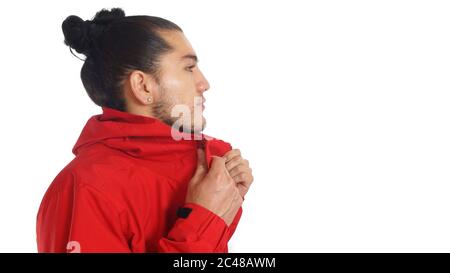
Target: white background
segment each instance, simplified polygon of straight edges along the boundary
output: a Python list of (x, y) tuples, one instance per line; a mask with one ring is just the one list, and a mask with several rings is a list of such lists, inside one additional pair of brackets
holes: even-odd
[(126, 1), (6, 1), (0, 19), (1, 36), (0, 49), (2, 89), (1, 99), (0, 252), (36, 252), (35, 218), (43, 194), (55, 176), (73, 157), (71, 149), (88, 118), (101, 112), (85, 94), (79, 75), (82, 62), (72, 56), (63, 42), (61, 23), (69, 15), (74, 14), (88, 20), (101, 8), (122, 7), (128, 15), (154, 15), (171, 20), (181, 26), (200, 58), (200, 66), (212, 86), (206, 97), (207, 133), (225, 140), (240, 148), (254, 170), (255, 182), (246, 198), (242, 220), (229, 246), (231, 252), (450, 252), (450, 127), (450, 3), (446, 1)]

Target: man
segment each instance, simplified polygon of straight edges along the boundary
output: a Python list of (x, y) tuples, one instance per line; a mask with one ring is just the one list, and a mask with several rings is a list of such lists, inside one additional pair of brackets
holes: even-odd
[(239, 151), (223, 141), (205, 136), (201, 133), (205, 126), (203, 93), (209, 89), (209, 84), (199, 68), (196, 53), (178, 26), (162, 18), (147, 16), (126, 16), (121, 9), (99, 11), (92, 21), (84, 21), (76, 16), (69, 16), (63, 23), (65, 43), (86, 57), (81, 73), (82, 81), (91, 99), (103, 109), (103, 113), (89, 119), (73, 149), (76, 156), (57, 176), (45, 194), (37, 216), (37, 240), (39, 252), (228, 252), (227, 244), (234, 232), (242, 214), (242, 202), (253, 181), (251, 169)]

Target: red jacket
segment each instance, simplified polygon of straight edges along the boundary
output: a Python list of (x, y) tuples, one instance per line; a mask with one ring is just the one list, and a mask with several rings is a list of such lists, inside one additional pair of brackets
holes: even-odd
[[(73, 149), (76, 156), (56, 177), (43, 198), (37, 217), (37, 243), (39, 252), (228, 252), (227, 244), (235, 230), (242, 213), (242, 206), (229, 228), (222, 218), (203, 207), (192, 203), (184, 204), (188, 184), (196, 169), (197, 156), (196, 149), (200, 144), (204, 147), (207, 160), (210, 164), (212, 155), (222, 156), (231, 149), (231, 145), (218, 139), (206, 140), (174, 140), (171, 135), (171, 127), (156, 119), (131, 114), (104, 107), (103, 114), (94, 116), (89, 119)], [(179, 210), (182, 206), (188, 208)]]

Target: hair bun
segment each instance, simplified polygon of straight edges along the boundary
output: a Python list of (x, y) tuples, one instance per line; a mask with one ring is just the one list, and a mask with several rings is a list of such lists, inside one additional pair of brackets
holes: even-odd
[(97, 24), (107, 24), (115, 20), (120, 19), (125, 17), (125, 12), (120, 8), (112, 8), (111, 10), (103, 9), (96, 13), (95, 17), (92, 21)]
[(88, 27), (86, 22), (79, 17), (74, 15), (70, 15), (64, 20), (62, 24), (62, 29), (64, 36), (64, 43), (70, 47), (74, 49), (79, 53), (86, 54), (90, 46), (90, 42), (88, 33)]
[(111, 10), (103, 9), (96, 13), (93, 19), (85, 21), (79, 17), (74, 15), (69, 16), (62, 22), (62, 29), (64, 36), (64, 43), (78, 52), (87, 56), (92, 46), (92, 42), (102, 31), (106, 25), (118, 19), (125, 17), (125, 12), (119, 8), (112, 8)]

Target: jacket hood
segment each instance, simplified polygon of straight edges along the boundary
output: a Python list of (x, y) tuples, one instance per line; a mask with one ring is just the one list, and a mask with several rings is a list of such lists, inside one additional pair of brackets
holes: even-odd
[(119, 150), (131, 156), (144, 159), (148, 158), (162, 160), (174, 160), (174, 155), (190, 152), (198, 147), (204, 147), (206, 158), (209, 165), (211, 162), (211, 156), (222, 156), (231, 149), (231, 145), (221, 140), (202, 134), (189, 134), (177, 132), (178, 136), (184, 136), (179, 140), (174, 139), (172, 135), (172, 127), (154, 118), (132, 114), (106, 107), (102, 107), (103, 114), (93, 116), (88, 120), (72, 150), (76, 157), (91, 145), (100, 143), (116, 150)]

